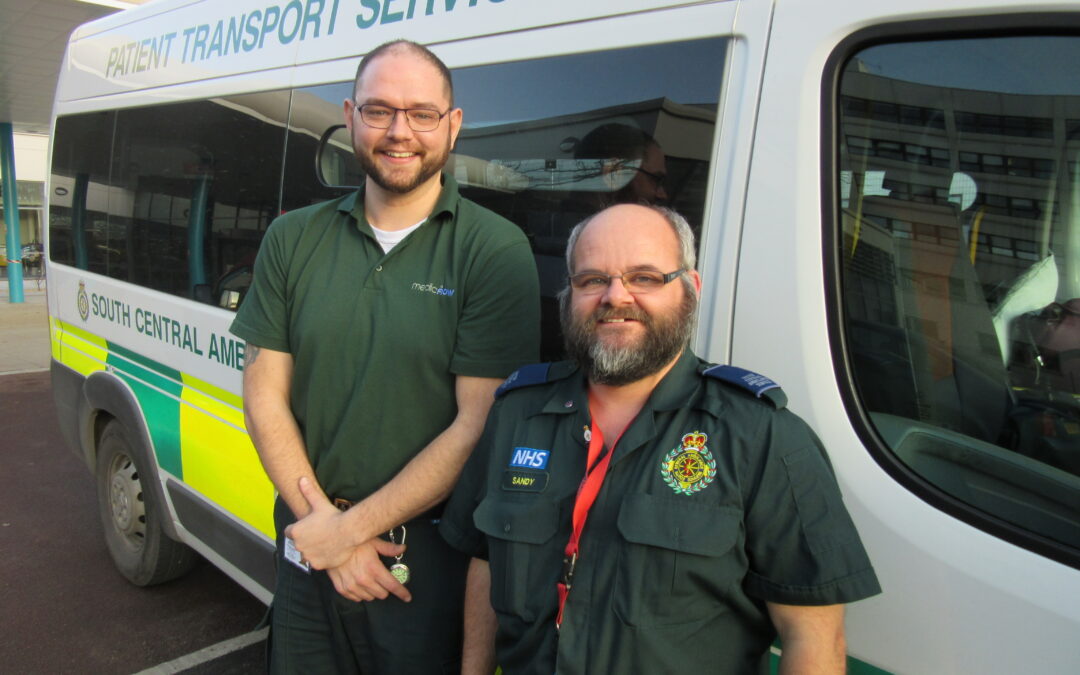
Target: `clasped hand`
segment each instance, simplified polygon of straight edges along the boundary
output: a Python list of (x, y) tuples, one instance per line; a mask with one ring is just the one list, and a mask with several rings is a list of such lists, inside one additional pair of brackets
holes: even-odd
[(311, 508), (308, 515), (285, 528), (285, 536), (292, 538), (297, 549), (313, 569), (326, 570), (340, 595), (356, 602), (387, 598), (391, 593), (406, 602), (412, 600), (409, 591), (391, 575), (379, 556), (393, 557), (402, 555), (406, 547), (375, 537), (356, 545), (350, 543), (345, 524), (345, 516), (306, 477), (299, 480), (299, 489)]

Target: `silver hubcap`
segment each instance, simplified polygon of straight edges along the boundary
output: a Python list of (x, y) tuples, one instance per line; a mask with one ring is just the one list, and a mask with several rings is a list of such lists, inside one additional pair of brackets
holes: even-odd
[(141, 546), (145, 533), (145, 507), (142, 497), (142, 488), (135, 465), (127, 456), (117, 455), (112, 462), (110, 474), (110, 501), (113, 521), (117, 529), (135, 546)]

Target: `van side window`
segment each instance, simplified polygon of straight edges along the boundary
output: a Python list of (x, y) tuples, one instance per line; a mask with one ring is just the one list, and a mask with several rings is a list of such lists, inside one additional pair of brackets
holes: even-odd
[(105, 255), (100, 254), (100, 247), (107, 248), (108, 226), (107, 210), (110, 162), (116, 112), (106, 111), (57, 118), (53, 137), (52, 168), (49, 205), (49, 257), (51, 261), (106, 275)]
[(1019, 36), (884, 44), (863, 49), (848, 61), (839, 82), (838, 129), (841, 289), (848, 356), (857, 394), (878, 434), (901, 464), (920, 478), (917, 488), (948, 496), (978, 523), (992, 522), (1049, 548), (1080, 550), (1080, 98), (1074, 85), (1045, 64), (1080, 55), (1080, 38)]
[(253, 94), (58, 118), (56, 126), (50, 211), (50, 259), (158, 290), (235, 310), (249, 284), (251, 268), (263, 232), (279, 210), (280, 179), (289, 91)]
[[(456, 177), (463, 195), (504, 216), (524, 230), (532, 244), (540, 275), (543, 315), (542, 358), (555, 359), (561, 354), (556, 295), (565, 283), (564, 247), (571, 227), (596, 211), (615, 202), (647, 202), (669, 205), (683, 214), (700, 236), (708, 172), (727, 45), (726, 39), (715, 38), (536, 59), (453, 70), (456, 104), (464, 110), (464, 126), (446, 170)], [(291, 209), (340, 195), (363, 181), (344, 128), (334, 135), (320, 159), (320, 181), (312, 171), (316, 141), (330, 125), (342, 124), (342, 101), (351, 95), (352, 82), (296, 90), (286, 158), (283, 208)]]

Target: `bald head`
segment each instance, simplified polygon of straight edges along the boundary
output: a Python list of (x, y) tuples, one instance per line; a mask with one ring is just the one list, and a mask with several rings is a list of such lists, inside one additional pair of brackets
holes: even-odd
[[(569, 236), (566, 252), (566, 265), (571, 274), (575, 273), (575, 254), (580, 240), (587, 229), (596, 222), (603, 225), (603, 232), (598, 232), (597, 237), (602, 240), (607, 238), (618, 237), (630, 227), (636, 225), (647, 226), (663, 224), (671, 234), (671, 244), (675, 247), (678, 266), (683, 269), (691, 270), (696, 268), (696, 255), (694, 235), (687, 221), (679, 214), (671, 209), (654, 205), (628, 204), (619, 204), (603, 210), (589, 217), (574, 227)], [(666, 240), (662, 235), (658, 235), (660, 243)]]

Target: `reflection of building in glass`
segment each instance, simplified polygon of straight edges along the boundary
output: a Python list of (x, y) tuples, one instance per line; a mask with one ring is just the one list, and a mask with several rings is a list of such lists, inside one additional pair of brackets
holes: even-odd
[[(842, 160), (855, 177), (842, 198), (847, 209), (861, 205), (863, 219), (873, 219), (895, 235), (930, 242), (960, 234), (965, 242), (974, 241), (973, 256), (980, 280), (988, 290), (1012, 280), (1035, 261), (1054, 251), (1060, 263), (1080, 254), (1065, 225), (1080, 215), (1073, 203), (1075, 162), (1068, 159), (1069, 150), (1080, 141), (1080, 97), (1018, 95), (987, 91), (953, 89), (905, 82), (851, 70), (845, 74), (840, 106), (843, 121)], [(973, 195), (956, 192), (957, 173), (967, 174), (976, 188)], [(1068, 298), (1080, 295), (1079, 279), (1061, 290)]]
[[(1080, 447), (1080, 417), (1075, 414), (1077, 392), (1069, 373), (1079, 371), (1080, 332), (1067, 338), (1056, 330), (1053, 349), (1035, 315), (1044, 308), (1080, 297), (1080, 178), (1076, 170), (1076, 151), (1080, 146), (1080, 96), (1026, 95), (920, 84), (863, 72), (857, 61), (843, 76), (839, 105), (840, 195), (846, 327), (855, 378), (868, 410), (911, 420), (1011, 450), (1053, 467), (1080, 474), (1075, 449)], [(925, 446), (938, 463), (950, 453), (937, 443)], [(905, 445), (897, 454), (930, 472)]]

